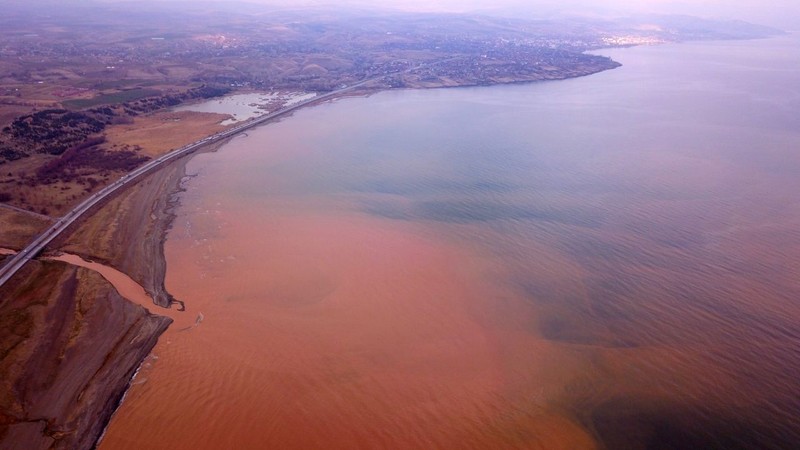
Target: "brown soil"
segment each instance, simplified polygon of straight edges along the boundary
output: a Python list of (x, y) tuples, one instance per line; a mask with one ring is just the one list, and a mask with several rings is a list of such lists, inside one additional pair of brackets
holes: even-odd
[(229, 117), (225, 115), (185, 111), (179, 112), (164, 111), (145, 116), (137, 117), (131, 124), (113, 125), (106, 130), (108, 143), (113, 146), (140, 146), (142, 154), (152, 157), (161, 155), (173, 149), (178, 148), (201, 139), (226, 128), (219, 123)]
[[(60, 160), (59, 156), (37, 154), (0, 165), (0, 189), (7, 198), (2, 200), (10, 205), (41, 214), (56, 216), (62, 215), (88, 196), (116, 180), (142, 162), (136, 158), (158, 156), (201, 139), (226, 128), (219, 124), (228, 116), (208, 113), (163, 111), (137, 117), (131, 123), (112, 125), (105, 130), (106, 142), (101, 146), (102, 152), (96, 155), (86, 152), (85, 161), (75, 161), (79, 166), (76, 174), (49, 181), (38, 179), (36, 174), (44, 167)], [(103, 164), (96, 161), (110, 162), (114, 156), (128, 159), (113, 165)]]
[(101, 189), (104, 185), (109, 184), (121, 176), (122, 172), (112, 172), (96, 170), (82, 177), (86, 180), (59, 181), (50, 184), (28, 183), (32, 175), (36, 173), (38, 169), (53, 160), (52, 156), (38, 154), (25, 158), (0, 165), (0, 188), (2, 192), (10, 197), (9, 205), (31, 211), (40, 214), (55, 216), (61, 216), (89, 195)]
[(29, 264), (13, 281), (0, 290), (0, 297), (6, 300), (0, 306), (0, 430), (0, 447), (7, 449), (90, 448), (95, 444), (126, 390), (130, 379), (142, 361), (172, 320), (150, 314), (144, 309), (126, 301), (98, 275), (84, 269), (76, 269), (61, 263), (34, 263)]
[(0, 247), (19, 249), (24, 247), (39, 233), (49, 226), (49, 221), (43, 218), (28, 214), (0, 207)]
[[(149, 312), (125, 299), (96, 273), (59, 263), (37, 261), (30, 264), (0, 291), (0, 298), (9, 300), (0, 305), (0, 379), (4, 385), (0, 395), (0, 448), (90, 448), (95, 445), (128, 386), (134, 373), (172, 320)], [(177, 190), (183, 174), (183, 163), (179, 162), (154, 173), (100, 207), (92, 216), (76, 225), (72, 232), (53, 244), (52, 249), (62, 247), (92, 259), (106, 262), (128, 274), (151, 294), (159, 305), (168, 305), (171, 299), (164, 289), (165, 266), (162, 248), (164, 235), (171, 219), (169, 193)], [(22, 247), (46, 222), (21, 213), (0, 208), (0, 219), (11, 226), (2, 228), (3, 246)]]

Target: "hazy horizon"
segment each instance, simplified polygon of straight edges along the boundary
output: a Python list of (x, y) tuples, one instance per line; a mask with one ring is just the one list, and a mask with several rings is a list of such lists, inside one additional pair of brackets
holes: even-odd
[[(797, 30), (800, 22), (800, 2), (792, 0), (771, 0), (767, 8), (760, 0), (740, 0), (732, 1), (714, 0), (697, 2), (666, 0), (612, 0), (608, 1), (586, 0), (537, 0), (532, 2), (525, 0), (498, 0), (490, 2), (483, 0), (381, 0), (377, 1), (349, 0), (334, 3), (329, 0), (237, 0), (243, 2), (268, 5), (276, 7), (308, 7), (313, 6), (343, 8), (397, 9), (406, 11), (476, 13), (527, 18), (538, 18), (559, 15), (621, 16), (636, 14), (683, 14), (731, 20), (740, 20), (783, 28), (788, 31)], [(221, 3), (217, 0), (161, 0), (161, 2), (184, 3)], [(101, 0), (107, 2), (125, 2), (131, 0)]]

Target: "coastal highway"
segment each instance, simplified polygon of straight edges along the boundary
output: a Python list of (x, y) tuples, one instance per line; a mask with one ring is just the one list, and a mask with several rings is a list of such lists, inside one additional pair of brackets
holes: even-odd
[(224, 140), (242, 132), (289, 113), (312, 103), (328, 100), (377, 80), (449, 61), (456, 58), (416, 66), (405, 70), (373, 77), (341, 88), (288, 106), (268, 114), (250, 120), (244, 123), (172, 151), (150, 161), (87, 198), (34, 239), (30, 244), (8, 260), (0, 269), (0, 286), (4, 285), (9, 279), (48, 245), (53, 240), (84, 215), (93, 207), (115, 193), (123, 189), (146, 174), (158, 169), (168, 163), (191, 153), (204, 146)]

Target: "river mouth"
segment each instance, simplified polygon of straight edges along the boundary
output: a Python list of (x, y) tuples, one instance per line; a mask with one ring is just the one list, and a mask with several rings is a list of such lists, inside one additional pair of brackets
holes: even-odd
[(44, 260), (57, 261), (88, 269), (98, 273), (115, 288), (118, 293), (127, 300), (145, 308), (151, 313), (169, 317), (173, 320), (172, 328), (183, 328), (193, 325), (188, 320), (188, 314), (184, 314), (180, 311), (175, 309), (159, 307), (153, 303), (153, 297), (139, 284), (126, 274), (110, 266), (87, 260), (78, 255), (66, 253), (61, 253), (54, 256), (45, 257)]
[(137, 283), (125, 274), (109, 266), (92, 261), (88, 261), (77, 255), (63, 253), (58, 255), (46, 258), (47, 260), (63, 262), (72, 265), (89, 269), (98, 273), (110, 283), (114, 286), (118, 293), (129, 301), (144, 307), (149, 310), (154, 308), (152, 297), (146, 292), (142, 286)]
[[(102, 444), (108, 448), (347, 448), (360, 447), (423, 448), (716, 448), (779, 447), (799, 432), (793, 419), (798, 413), (796, 306), (800, 211), (790, 199), (799, 188), (796, 116), (779, 108), (786, 95), (767, 86), (781, 86), (800, 69), (786, 62), (782, 40), (619, 50), (623, 68), (582, 79), (536, 85), (421, 92), (391, 92), (318, 106), (230, 142), (217, 153), (196, 156), (188, 166), (190, 178), (166, 245), (168, 290), (206, 317), (196, 333), (172, 333), (159, 344), (147, 384), (134, 387)], [(739, 111), (769, 111), (774, 120), (754, 123)], [(721, 52), (737, 64), (701, 63), (708, 55)], [(765, 56), (774, 64), (764, 71)]]

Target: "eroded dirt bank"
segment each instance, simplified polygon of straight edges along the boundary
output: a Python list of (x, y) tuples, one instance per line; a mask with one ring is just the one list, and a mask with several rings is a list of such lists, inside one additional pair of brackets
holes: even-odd
[(95, 273), (56, 262), (32, 262), (17, 277), (17, 281), (0, 289), (0, 347), (0, 447), (7, 449), (80, 449), (94, 447), (125, 392), (134, 373), (156, 343), (159, 335), (170, 325), (172, 319), (154, 315), (122, 298), (108, 283)]
[(184, 174), (184, 161), (178, 161), (151, 174), (107, 203), (53, 248), (75, 254), (109, 265), (127, 274), (153, 296), (155, 305), (168, 308), (175, 300), (166, 292), (164, 285), (166, 266), (163, 255), (163, 242), (173, 217), (172, 213), (171, 194), (180, 189), (180, 182)]
[(127, 274), (144, 288), (154, 299), (154, 305), (148, 310), (125, 299), (96, 272), (53, 261), (31, 263), (0, 291), (0, 448), (30, 450), (52, 448), (81, 449), (94, 448), (127, 389), (137, 369), (155, 345), (159, 337), (173, 321), (157, 313), (176, 301), (163, 288), (166, 265), (163, 255), (163, 241), (172, 219), (171, 194), (177, 191), (184, 173), (184, 161), (179, 161), (152, 174), (105, 204), (50, 247), (52, 251), (65, 250), (108, 264)]

